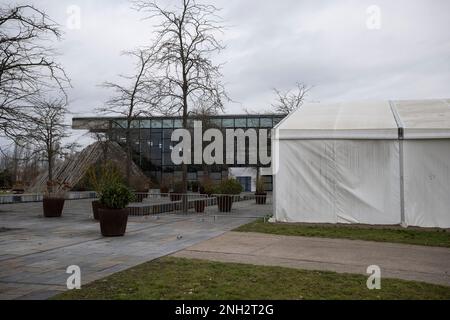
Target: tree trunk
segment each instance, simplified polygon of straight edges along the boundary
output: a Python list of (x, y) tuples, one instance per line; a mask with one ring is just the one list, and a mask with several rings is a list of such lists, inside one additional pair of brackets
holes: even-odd
[[(187, 213), (189, 209), (188, 203), (187, 192), (187, 164), (183, 161), (182, 168), (182, 182), (183, 186), (182, 191), (183, 189), (182, 205), (182, 209), (183, 213)], [(188, 128), (188, 114), (187, 109), (188, 111), (187, 94), (187, 88), (183, 93), (183, 127), (186, 131)]]
[(49, 155), (48, 158), (48, 182), (51, 182), (47, 184), (47, 189), (49, 194), (53, 193), (53, 156)]
[(131, 156), (132, 158), (131, 143), (130, 126), (129, 124), (127, 129), (126, 136), (126, 182), (129, 188), (130, 186), (131, 188), (131, 160), (132, 162)]

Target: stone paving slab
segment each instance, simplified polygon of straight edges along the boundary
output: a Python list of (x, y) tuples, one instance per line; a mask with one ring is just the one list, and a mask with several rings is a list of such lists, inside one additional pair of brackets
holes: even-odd
[(235, 203), (233, 212), (227, 215), (219, 214), (215, 208), (209, 208), (205, 214), (191, 214), (185, 215), (163, 214), (159, 216), (139, 217), (130, 217), (125, 237), (117, 238), (103, 238), (100, 233), (99, 224), (92, 219), (91, 200), (66, 201), (63, 217), (55, 219), (46, 219), (42, 217), (42, 203), (0, 205), (0, 227), (16, 230), (0, 232), (0, 299), (45, 299), (65, 290), (67, 277), (66, 268), (71, 265), (80, 265), (82, 276), (82, 285), (134, 266), (178, 251), (217, 236), (260, 217), (270, 214), (271, 206), (256, 206), (253, 201)]
[(332, 271), (343, 273), (354, 273), (366, 275), (367, 267), (373, 265), (378, 265), (381, 269), (383, 277), (420, 281), (450, 286), (450, 248), (444, 248), (352, 240), (312, 238), (289, 236), (283, 236), (255, 233), (228, 232), (220, 236), (203, 242), (173, 254), (178, 257), (201, 259), (224, 262), (246, 263), (248, 264), (278, 266), (303, 269)]

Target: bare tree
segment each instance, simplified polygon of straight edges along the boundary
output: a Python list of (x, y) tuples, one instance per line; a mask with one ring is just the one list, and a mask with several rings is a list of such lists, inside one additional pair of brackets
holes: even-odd
[(151, 74), (151, 69), (154, 64), (153, 55), (146, 50), (140, 49), (132, 52), (126, 52), (126, 55), (130, 56), (137, 60), (135, 74), (130, 76), (126, 75), (118, 75), (125, 84), (121, 84), (110, 82), (105, 82), (102, 86), (114, 91), (113, 95), (106, 103), (104, 107), (98, 109), (100, 113), (114, 114), (124, 118), (124, 123), (119, 122), (115, 123), (118, 127), (124, 130), (126, 139), (126, 180), (128, 185), (130, 185), (131, 179), (132, 151), (132, 143), (131, 134), (133, 123), (138, 117), (145, 116), (151, 116), (153, 112), (160, 102), (160, 95), (154, 93), (155, 89), (155, 81)]
[[(28, 139), (33, 145), (33, 152), (41, 157), (41, 160), (47, 162), (48, 181), (53, 182), (54, 178), (53, 176), (55, 161), (58, 156), (63, 156), (73, 148), (73, 145), (63, 145), (63, 139), (68, 137), (67, 126), (64, 122), (67, 110), (67, 106), (64, 98), (53, 98), (49, 99), (33, 100), (34, 114), (32, 128), (28, 130), (29, 134)], [(52, 184), (48, 184), (48, 191), (53, 192)]]
[(0, 128), (7, 137), (17, 139), (25, 135), (26, 124), (32, 111), (27, 103), (28, 100), (56, 87), (63, 92), (71, 84), (61, 65), (54, 61), (55, 53), (49, 41), (60, 39), (61, 35), (57, 24), (50, 19), (44, 12), (30, 5), (26, 5), (10, 7), (4, 7), (0, 6)]
[[(209, 104), (208, 101), (199, 100), (199, 103), (195, 106), (191, 112), (192, 117), (195, 121), (199, 121), (202, 123), (202, 127), (203, 133), (210, 129), (220, 129), (220, 127), (211, 119), (218, 114), (217, 109)], [(203, 163), (202, 168), (204, 175), (206, 172), (206, 177), (203, 177), (209, 179), (212, 167)], [(209, 143), (207, 142), (203, 142), (202, 151)], [(227, 167), (224, 165), (220, 165), (218, 166)], [(194, 146), (192, 146), (192, 150), (194, 150)], [(191, 127), (190, 130), (194, 130)]]
[(307, 95), (312, 88), (312, 87), (306, 85), (301, 83), (297, 83), (295, 89), (283, 92), (275, 88), (274, 91), (277, 96), (277, 102), (271, 105), (277, 113), (288, 114), (294, 111), (303, 105), (304, 102)]
[[(155, 66), (159, 71), (160, 96), (168, 100), (163, 109), (163, 114), (177, 114), (182, 116), (184, 129), (188, 129), (188, 118), (193, 107), (197, 106), (199, 101), (209, 101), (211, 107), (216, 110), (223, 111), (223, 99), (227, 97), (221, 79), (220, 65), (216, 65), (212, 60), (212, 55), (221, 51), (225, 48), (218, 39), (218, 34), (224, 31), (221, 19), (218, 15), (219, 9), (212, 5), (203, 5), (194, 0), (179, 0), (179, 6), (171, 9), (166, 9), (153, 0), (135, 0), (134, 4), (136, 9), (145, 13), (148, 19), (156, 19), (158, 23), (155, 33), (155, 41), (153, 47), (155, 54)], [(187, 164), (182, 163), (182, 171), (183, 193), (187, 192)]]

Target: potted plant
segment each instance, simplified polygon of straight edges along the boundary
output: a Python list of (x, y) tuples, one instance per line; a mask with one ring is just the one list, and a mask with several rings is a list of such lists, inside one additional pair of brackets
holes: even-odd
[(174, 185), (173, 190), (170, 194), (170, 197), (171, 201), (180, 201), (182, 197), (183, 189), (183, 182), (176, 182)]
[(136, 202), (143, 202), (144, 199), (148, 198), (148, 193), (150, 188), (150, 184), (148, 180), (146, 179), (139, 178), (133, 177), (131, 183), (132, 188), (135, 190), (136, 200)]
[(192, 188), (192, 192), (197, 193), (199, 192), (199, 187), (200, 187), (198, 182), (197, 181), (193, 181), (195, 182), (192, 182), (191, 186)]
[(66, 192), (71, 188), (67, 183), (61, 183), (58, 181), (47, 181), (47, 191), (44, 195), (43, 200), (43, 209), (44, 217), (49, 218), (54, 218), (61, 217), (64, 208)]
[[(90, 185), (97, 194), (97, 198), (101, 198), (104, 187), (108, 185), (117, 184), (123, 182), (123, 178), (119, 170), (115, 164), (111, 162), (108, 162), (104, 164), (99, 166), (93, 166), (89, 169), (87, 173), (89, 182)], [(99, 209), (101, 205), (100, 199), (92, 201), (92, 206), (93, 216), (95, 220), (99, 220)]]
[(240, 183), (236, 179), (230, 178), (225, 180), (220, 183), (216, 190), (217, 194), (217, 199), (218, 207), (220, 212), (230, 212), (232, 208), (233, 196), (242, 193), (243, 189)]
[(199, 187), (199, 191), (201, 195), (206, 195), (209, 197), (211, 197), (216, 191), (216, 186), (211, 179), (207, 178), (205, 178), (202, 183)]
[(127, 205), (134, 200), (134, 195), (129, 188), (120, 183), (116, 183), (104, 187), (102, 191), (100, 200), (101, 206), (99, 209), (100, 226), (102, 235), (106, 237), (113, 237), (122, 236), (125, 234), (127, 225), (129, 210), (128, 212)]
[(160, 188), (160, 194), (164, 197), (166, 197), (169, 192), (170, 191), (168, 185), (164, 182), (166, 181), (161, 181)]
[(263, 180), (260, 178), (258, 178), (256, 184), (256, 193), (255, 191), (256, 204), (260, 205), (264, 205), (266, 204), (267, 196), (267, 192), (265, 192), (265, 188)]

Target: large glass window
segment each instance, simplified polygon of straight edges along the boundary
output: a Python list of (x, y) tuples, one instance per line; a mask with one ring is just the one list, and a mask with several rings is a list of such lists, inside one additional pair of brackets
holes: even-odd
[(268, 128), (272, 128), (273, 123), (272, 122), (272, 118), (261, 118), (260, 121), (260, 127)]
[(234, 126), (234, 119), (223, 119), (222, 122), (222, 127), (225, 128), (233, 128)]
[(160, 157), (160, 159), (156, 159), (152, 158), (151, 161), (152, 165), (156, 167), (158, 171), (159, 169), (160, 171), (161, 164), (162, 166), (162, 161)]
[(211, 125), (214, 127), (221, 128), (222, 126), (222, 120), (220, 119), (214, 119), (214, 118), (210, 120)]
[(151, 134), (151, 130), (149, 129), (141, 129), (140, 132), (140, 136), (141, 140), (146, 140), (150, 139)]
[(130, 138), (133, 143), (135, 143), (135, 142), (139, 143), (140, 135), (140, 130), (138, 130), (132, 129), (134, 130), (130, 130)]
[(247, 121), (248, 127), (252, 128), (256, 128), (260, 126), (259, 119), (260, 118), (248, 118)]
[(183, 123), (181, 119), (175, 119), (174, 122), (174, 128), (181, 128), (183, 127)]
[(170, 140), (172, 136), (173, 130), (174, 129), (164, 129), (163, 132), (163, 137), (164, 139), (168, 139)]
[(171, 119), (167, 119), (163, 120), (163, 128), (173, 128), (173, 120)]
[(151, 121), (149, 120), (141, 120), (140, 124), (140, 128), (146, 129), (150, 129), (151, 127)]
[(127, 121), (125, 120), (113, 120), (112, 125), (113, 128), (126, 129), (127, 125)]
[(172, 144), (171, 140), (165, 139), (163, 141), (163, 152), (172, 152)]
[(240, 128), (246, 128), (247, 126), (247, 119), (245, 118), (239, 118), (235, 119), (235, 127)]
[(273, 119), (273, 126), (275, 126), (280, 122), (282, 122), (280, 121), (284, 119), (280, 117), (276, 117), (274, 118)]
[(134, 120), (132, 121), (131, 122), (131, 128), (136, 129), (140, 128), (140, 121), (138, 120)]
[(151, 123), (152, 128), (154, 128), (158, 129), (162, 128), (162, 121), (160, 120), (152, 120)]
[(173, 165), (171, 155), (171, 153), (164, 153), (163, 156), (163, 165), (169, 165), (169, 166)]

